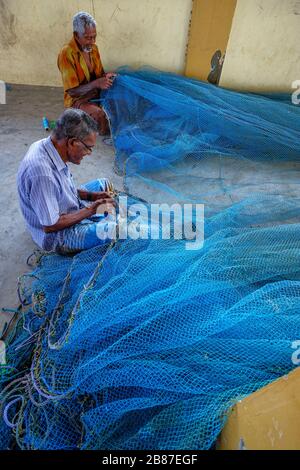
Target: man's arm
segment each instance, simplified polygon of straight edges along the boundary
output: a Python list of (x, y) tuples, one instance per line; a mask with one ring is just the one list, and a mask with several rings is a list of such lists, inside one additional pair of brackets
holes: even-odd
[(105, 90), (111, 87), (113, 82), (112, 74), (108, 74), (96, 79), (92, 81), (87, 84), (78, 86), (73, 88), (69, 88), (69, 89), (65, 91), (73, 98), (78, 98), (83, 96), (86, 95), (92, 91), (101, 89)]
[(54, 225), (48, 226), (43, 226), (44, 233), (51, 233), (66, 229), (80, 222), (86, 218), (88, 218), (95, 214), (99, 205), (110, 203), (111, 205), (112, 203), (111, 199), (101, 199), (95, 201), (90, 207), (81, 209), (72, 213), (68, 214), (61, 215), (58, 220)]
[(94, 201), (102, 199), (107, 199), (107, 200), (111, 199), (110, 203), (111, 202), (113, 202), (113, 200), (108, 192), (102, 191), (104, 192), (92, 192), (85, 190), (77, 189), (78, 196), (81, 200), (90, 201)]

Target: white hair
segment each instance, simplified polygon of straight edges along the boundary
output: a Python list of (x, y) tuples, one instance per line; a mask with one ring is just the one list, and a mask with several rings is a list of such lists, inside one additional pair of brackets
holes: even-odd
[(91, 27), (96, 27), (96, 21), (89, 13), (81, 11), (74, 15), (73, 20), (73, 32), (77, 32), (78, 34), (82, 35), (85, 33), (85, 29)]

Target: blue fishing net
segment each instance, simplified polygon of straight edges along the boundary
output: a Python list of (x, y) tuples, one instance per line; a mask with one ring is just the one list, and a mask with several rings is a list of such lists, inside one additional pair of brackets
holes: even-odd
[(300, 338), (300, 318), (299, 178), (300, 162), (298, 144), (300, 110), (284, 97), (241, 94), (197, 81), (148, 69), (137, 71), (122, 67), (112, 89), (105, 94), (103, 105), (109, 116), (116, 153), (115, 170), (124, 176), (124, 194), (130, 194), (130, 203), (159, 204), (204, 204), (204, 244), (201, 249), (187, 249), (186, 239), (128, 239), (91, 249), (72, 257), (64, 257), (54, 254), (42, 256), (34, 272), (22, 279), (22, 295), (28, 304), (22, 323), (24, 329), (8, 343), (7, 366), (3, 366), (1, 387), (2, 415), (0, 448), (14, 445), (23, 449), (212, 449), (227, 419), (228, 411), (239, 400), (292, 370), (292, 343)]

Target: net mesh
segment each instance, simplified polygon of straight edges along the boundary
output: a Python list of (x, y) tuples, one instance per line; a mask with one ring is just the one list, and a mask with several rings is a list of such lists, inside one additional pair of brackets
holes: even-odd
[(234, 403), (292, 370), (292, 343), (300, 338), (299, 162), (298, 135), (299, 108), (290, 104), (286, 96), (240, 94), (197, 81), (148, 69), (135, 71), (122, 67), (111, 91), (106, 92), (103, 104), (110, 118), (116, 154), (115, 170), (124, 175), (125, 190), (131, 194), (131, 202), (144, 200), (148, 203), (205, 203), (205, 243), (201, 250), (186, 250), (186, 240), (143, 239), (118, 241), (108, 246), (100, 246), (71, 257), (52, 254), (43, 256), (34, 271), (20, 280), (23, 302), (28, 304), (17, 330), (7, 341), (7, 364), (1, 367), (1, 397), (0, 448), (46, 449), (209, 449), (213, 447)]

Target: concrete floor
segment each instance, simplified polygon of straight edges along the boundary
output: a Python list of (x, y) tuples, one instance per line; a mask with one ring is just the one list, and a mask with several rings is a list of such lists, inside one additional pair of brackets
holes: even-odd
[[(36, 247), (25, 227), (19, 208), (16, 185), (16, 176), (19, 164), (29, 147), (35, 141), (46, 137), (50, 134), (44, 130), (42, 124), (42, 118), (45, 114), (49, 120), (55, 120), (63, 110), (63, 92), (61, 88), (12, 85), (11, 90), (7, 92), (7, 105), (0, 105), (0, 146), (1, 150), (0, 169), (1, 193), (0, 191), (1, 221), (0, 230), (1, 236), (0, 251), (0, 336), (5, 321), (11, 318), (11, 314), (2, 313), (1, 308), (16, 308), (19, 304), (16, 289), (18, 276), (31, 269), (26, 264), (26, 260)], [(113, 172), (114, 151), (113, 147), (105, 145), (99, 136), (96, 148), (91, 156), (84, 159), (80, 166), (71, 165), (71, 170), (78, 185), (98, 177), (110, 177), (118, 189), (122, 189), (122, 179)]]

